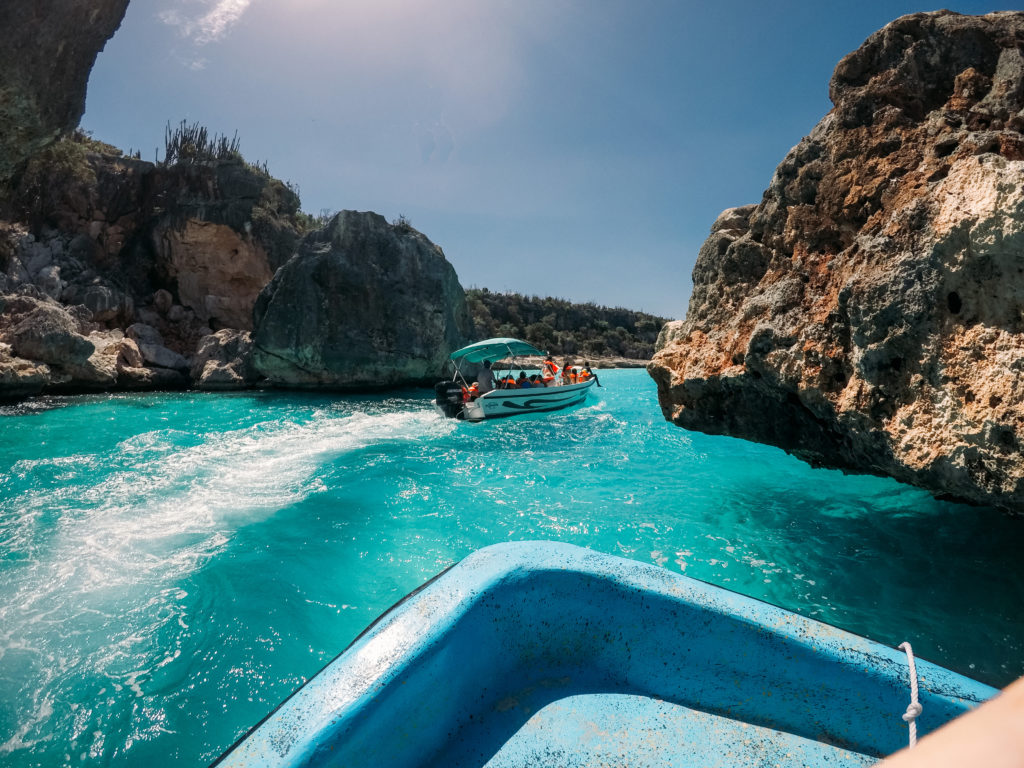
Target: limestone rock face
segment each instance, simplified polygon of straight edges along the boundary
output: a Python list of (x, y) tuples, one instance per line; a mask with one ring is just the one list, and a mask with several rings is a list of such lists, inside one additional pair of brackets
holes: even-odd
[(379, 214), (342, 211), (322, 230), (307, 235), (295, 256), (279, 269), (259, 297), (254, 310), (253, 361), (257, 371), (275, 385), (364, 389), (435, 381), (448, 355), (465, 342), (472, 328), (464, 293), (442, 250), (409, 226), (391, 226)]
[(181, 228), (167, 228), (160, 232), (159, 247), (167, 273), (176, 281), (181, 304), (192, 309), (202, 322), (212, 326), (246, 330), (252, 330), (252, 312), (256, 297), (273, 276), (267, 254), (259, 244), (226, 225), (189, 219)]
[(942, 11), (905, 16), (884, 27), (838, 64), (829, 87), (834, 108), (781, 162), (760, 204), (723, 212), (701, 249), (693, 273), (694, 289), (685, 320), (665, 327), (649, 371), (657, 383), (664, 416), (682, 427), (777, 445), (811, 463), (889, 476), (946, 496), (1021, 511), (1024, 507), (1024, 60), (1018, 41), (1024, 38), (1024, 13), (1007, 11), (974, 18)]
[(0, 182), (7, 180), (29, 155), (53, 141), (59, 133), (74, 129), (84, 111), (87, 81), (95, 58), (119, 26), (130, 0), (96, 0), (86, 3), (75, 0), (33, 0), (33, 2), (0, 2)]
[[(300, 221), (298, 196), (286, 185), (238, 158), (182, 163), (167, 167), (120, 155), (100, 143), (77, 134), (32, 157), (13, 189), (10, 205), (20, 219), (0, 226), (0, 294), (23, 292), (56, 299), (83, 322), (107, 331), (124, 331), (135, 322), (153, 327), (160, 340), (152, 343), (129, 340), (141, 358), (139, 364), (114, 366), (117, 379), (110, 387), (184, 386), (180, 372), (188, 370), (200, 339), (222, 328), (251, 330), (255, 299), (277, 269), (296, 251)], [(71, 381), (55, 383), (63, 391), (108, 377), (87, 366), (70, 369), (71, 360), (56, 368)], [(12, 324), (0, 308), (0, 326)], [(0, 379), (0, 398), (6, 394), (4, 382)], [(67, 162), (54, 162), (48, 155), (64, 158)]]

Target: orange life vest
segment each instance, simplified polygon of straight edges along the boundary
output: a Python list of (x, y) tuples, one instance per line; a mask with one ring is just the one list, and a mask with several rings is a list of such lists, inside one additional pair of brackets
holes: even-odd
[(542, 376), (545, 380), (552, 379), (556, 376), (559, 370), (558, 366), (550, 361), (545, 361), (542, 366)]
[(591, 374), (584, 369), (580, 371), (577, 377), (578, 383), (582, 383), (586, 381), (590, 378)]

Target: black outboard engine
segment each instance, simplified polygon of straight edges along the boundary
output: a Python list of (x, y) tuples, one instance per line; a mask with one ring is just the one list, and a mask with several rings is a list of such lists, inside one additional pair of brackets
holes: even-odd
[(456, 418), (461, 416), (463, 408), (463, 388), (457, 381), (447, 380), (435, 384), (435, 403), (445, 416), (452, 418)]

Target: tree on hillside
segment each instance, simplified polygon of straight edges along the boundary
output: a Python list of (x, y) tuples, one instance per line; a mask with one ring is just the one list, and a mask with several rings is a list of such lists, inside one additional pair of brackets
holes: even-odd
[(669, 319), (621, 308), (608, 308), (591, 303), (577, 304), (551, 297), (526, 296), (516, 293), (495, 293), (485, 289), (471, 289), (466, 292), (468, 305), (474, 322), (476, 334), (479, 338), (507, 336), (523, 339), (556, 355), (585, 355), (595, 357), (616, 356), (647, 360), (652, 356), (658, 332)]

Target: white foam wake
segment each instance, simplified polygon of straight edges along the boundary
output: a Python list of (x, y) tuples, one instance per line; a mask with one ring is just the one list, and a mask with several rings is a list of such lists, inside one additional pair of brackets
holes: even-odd
[[(40, 723), (50, 718), (53, 708), (44, 692), (59, 687), (59, 677), (81, 675), (83, 664), (96, 676), (109, 678), (117, 688), (137, 689), (138, 672), (125, 657), (156, 663), (141, 651), (163, 626), (185, 621), (181, 581), (223, 550), (237, 531), (324, 489), (323, 468), (344, 462), (344, 456), (367, 447), (444, 435), (455, 426), (426, 410), (342, 413), (324, 410), (301, 422), (265, 422), (232, 432), (197, 435), (169, 429), (139, 434), (119, 444), (116, 454), (75, 456), (18, 462), (12, 469), (28, 489), (0, 507), (0, 543), (20, 558), (0, 571), (0, 675), (15, 668), (24, 682), (21, 728), (0, 747), (0, 753), (32, 744), (29, 732), (46, 731)], [(21, 673), (25, 666), (35, 669), (32, 676)]]

